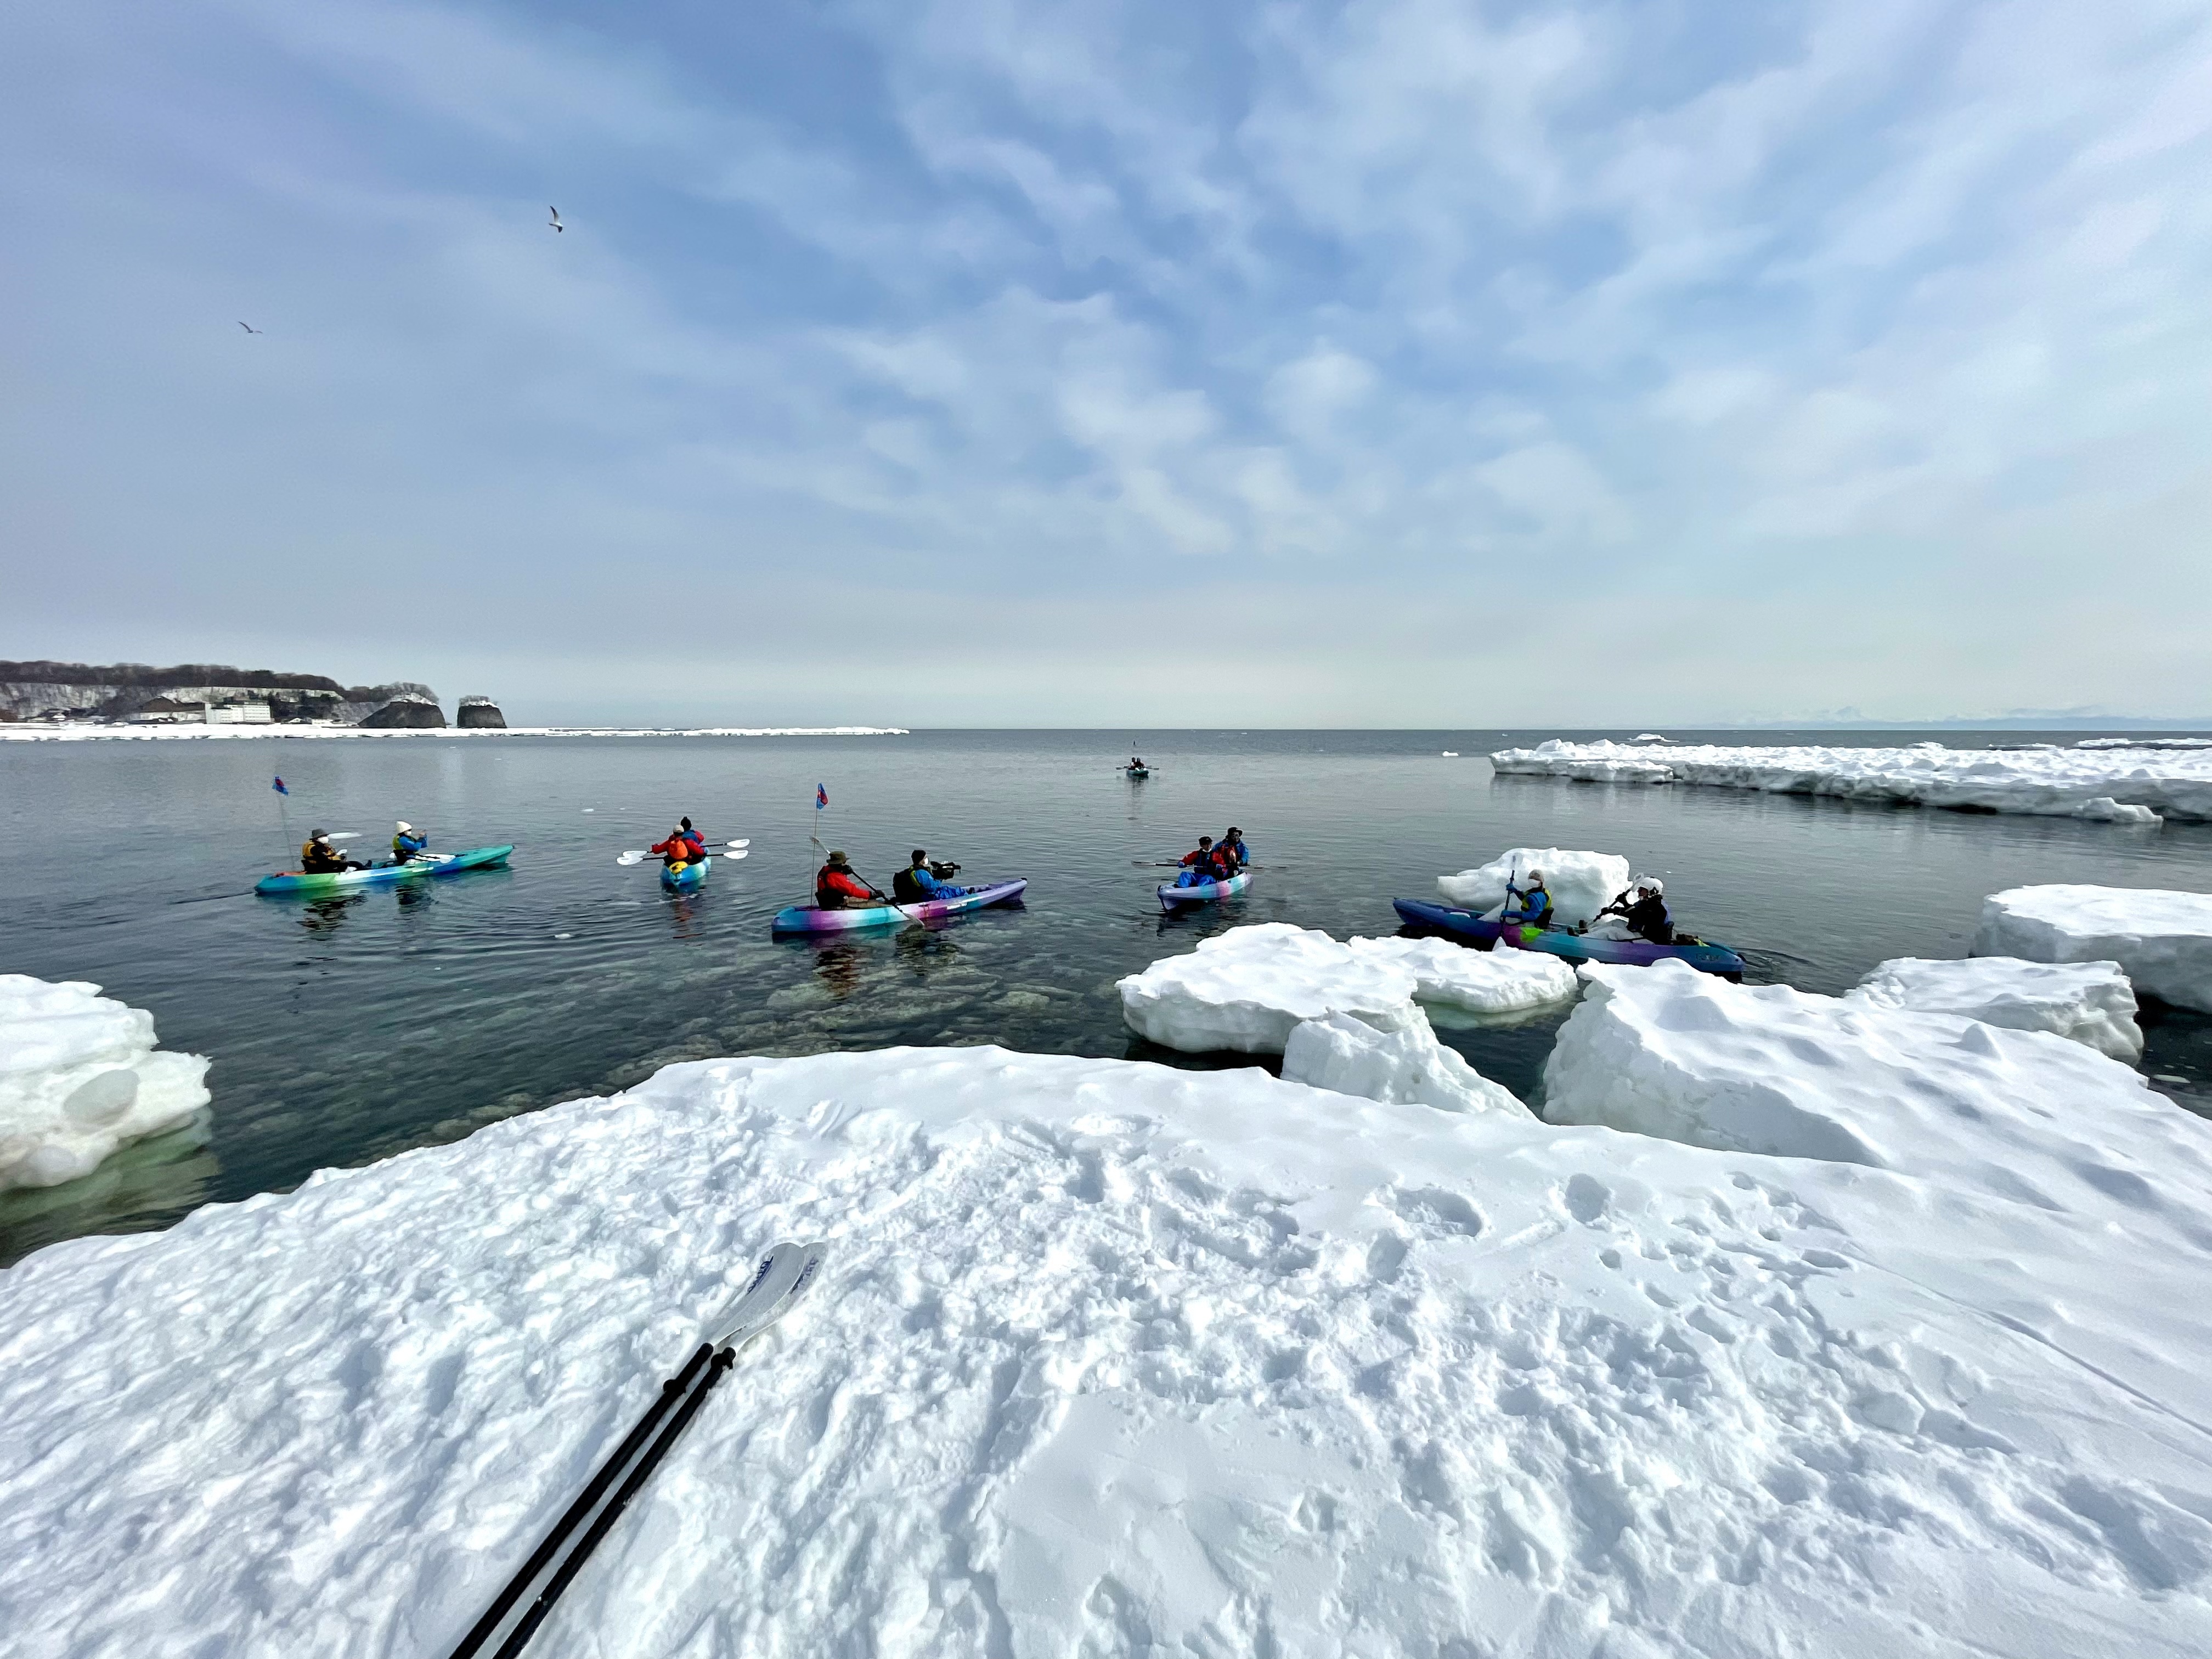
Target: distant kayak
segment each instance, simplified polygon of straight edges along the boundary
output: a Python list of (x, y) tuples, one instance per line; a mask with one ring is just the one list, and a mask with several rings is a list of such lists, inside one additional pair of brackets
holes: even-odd
[(660, 872), (660, 882), (664, 888), (672, 891), (695, 890), (702, 884), (711, 870), (713, 860), (709, 858), (687, 864), (679, 870), (664, 866)]
[(1151, 769), (1130, 767), (1123, 769), (1127, 776), (1135, 779), (1148, 778), (1151, 774)]
[(1747, 966), (1740, 954), (1726, 945), (1707, 943), (1660, 945), (1640, 939), (1618, 940), (1580, 935), (1561, 929), (1540, 929), (1524, 924), (1506, 924), (1471, 911), (1425, 901), (1394, 898), (1394, 908), (1404, 921), (1442, 929), (1464, 939), (1545, 952), (1570, 961), (1644, 966), (1662, 960), (1680, 960), (1699, 970), (1740, 978)]
[(1252, 872), (1247, 869), (1225, 881), (1211, 881), (1182, 887), (1172, 883), (1162, 884), (1157, 890), (1163, 909), (1171, 910), (1180, 906), (1198, 904), (1234, 896), (1246, 890), (1252, 879)]
[(264, 878), (256, 884), (255, 892), (266, 895), (317, 895), (378, 886), (453, 874), (467, 870), (502, 866), (515, 848), (512, 844), (477, 848), (450, 855), (415, 858), (404, 864), (382, 866), (363, 870), (319, 873), (284, 872)]
[(983, 884), (958, 897), (925, 900), (893, 905), (882, 903), (824, 910), (813, 906), (790, 906), (777, 913), (771, 926), (776, 933), (830, 933), (897, 925), (908, 921), (927, 921), (983, 908), (1019, 902), (1026, 888), (1025, 878)]

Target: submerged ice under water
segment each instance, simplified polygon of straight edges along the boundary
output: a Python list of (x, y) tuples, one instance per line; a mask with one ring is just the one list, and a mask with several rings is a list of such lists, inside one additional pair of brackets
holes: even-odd
[[(846, 739), (513, 738), (496, 744), (16, 744), (0, 751), (0, 970), (90, 981), (156, 1018), (164, 1048), (211, 1056), (212, 1121), (200, 1131), (132, 1146), (82, 1182), (0, 1200), (0, 1261), (83, 1232), (164, 1225), (198, 1206), (295, 1185), (318, 1167), (356, 1164), (561, 1100), (627, 1087), (674, 1060), (987, 1041), (1027, 1051), (1150, 1059), (1182, 1066), (1255, 1063), (1252, 1056), (1179, 1056), (1127, 1031), (1115, 981), (1231, 925), (1279, 920), (1346, 937), (1395, 932), (1389, 902), (1517, 845), (1600, 849), (1661, 876), (1683, 925), (1741, 947), (1759, 979), (1835, 994), (1886, 958), (1964, 955), (1986, 893), (2054, 880), (2212, 890), (2212, 827), (2148, 830), (1738, 793), (1496, 778), (1475, 755), (1558, 734), (1457, 731), (1422, 732), (945, 733)], [(815, 829), (881, 883), (916, 845), (963, 865), (963, 880), (1028, 876), (1029, 904), (931, 930), (775, 941), (768, 918), (805, 890)], [(319, 902), (255, 899), (249, 889), (312, 827), (356, 830), (375, 846), (398, 817), (430, 827), (441, 847), (518, 842), (512, 869)], [(1163, 918), (1152, 896), (1155, 866), (1233, 821), (1247, 834), (1260, 877), (1243, 900)], [(614, 856), (655, 840), (684, 812), (714, 838), (750, 837), (750, 859), (720, 866), (703, 891), (676, 898)], [(1564, 1010), (1522, 1024), (1437, 1025), (1486, 1075), (1532, 1098)], [(2188, 1104), (2212, 1101), (2212, 1020), (2153, 1012), (2143, 1070)], [(1147, 781), (1121, 775), (1131, 751), (1153, 761)], [(280, 750), (289, 803), (268, 787)]]

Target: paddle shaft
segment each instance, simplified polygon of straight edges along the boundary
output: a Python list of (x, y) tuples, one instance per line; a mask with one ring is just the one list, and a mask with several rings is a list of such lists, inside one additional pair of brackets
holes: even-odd
[(500, 1626), (526, 1589), (538, 1577), (564, 1541), (592, 1511), (617, 1476), (714, 1354), (711, 1344), (702, 1343), (677, 1376), (664, 1382), (661, 1392), (618, 1448), (602, 1463), (589, 1483), (450, 1656), (450, 1659), (471, 1659)]

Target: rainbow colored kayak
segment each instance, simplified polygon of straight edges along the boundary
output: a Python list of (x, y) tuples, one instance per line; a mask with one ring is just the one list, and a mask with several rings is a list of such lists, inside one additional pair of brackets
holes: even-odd
[(703, 883), (711, 869), (713, 861), (712, 857), (687, 864), (680, 871), (664, 866), (660, 872), (660, 882), (664, 888), (672, 891), (694, 890)]
[(776, 933), (830, 933), (896, 925), (908, 921), (927, 921), (988, 907), (1020, 902), (1026, 887), (1025, 878), (984, 884), (958, 897), (895, 904), (879, 903), (827, 911), (812, 906), (790, 906), (776, 913), (772, 929)]
[(441, 857), (417, 858), (404, 864), (374, 866), (365, 870), (317, 873), (284, 872), (261, 878), (253, 890), (264, 895), (320, 895), (453, 874), (468, 870), (503, 866), (515, 848), (510, 844), (478, 848)]
[(1525, 923), (1503, 923), (1468, 910), (1425, 901), (1394, 899), (1394, 908), (1404, 921), (1443, 929), (1465, 939), (1549, 953), (1570, 961), (1644, 966), (1660, 960), (1678, 959), (1699, 970), (1741, 978), (1747, 964), (1731, 947), (1701, 941), (1694, 944), (1660, 945), (1642, 939), (1620, 940), (1593, 938), (1556, 928), (1540, 929)]
[(1163, 910), (1171, 910), (1177, 907), (1206, 902), (1242, 893), (1249, 886), (1253, 873), (1247, 869), (1225, 881), (1205, 882), (1181, 887), (1172, 883), (1162, 884), (1157, 890)]

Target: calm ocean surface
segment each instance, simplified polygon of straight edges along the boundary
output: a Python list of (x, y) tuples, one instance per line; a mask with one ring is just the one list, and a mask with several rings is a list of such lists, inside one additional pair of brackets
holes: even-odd
[[(1832, 994), (1887, 957), (1963, 955), (1984, 894), (2025, 882), (2075, 881), (2212, 890), (2212, 826), (2140, 830), (1674, 787), (1603, 787), (1492, 776), (1482, 752), (1566, 732), (925, 732), (889, 738), (553, 738), (10, 744), (0, 746), (0, 970), (91, 981), (155, 1015), (162, 1047), (212, 1056), (210, 1121), (128, 1152), (79, 1183), (0, 1196), (0, 1262), (70, 1236), (165, 1226), (199, 1206), (292, 1187), (317, 1168), (360, 1164), (560, 1100), (618, 1090), (678, 1060), (959, 1042), (1206, 1065), (1135, 1040), (1121, 1024), (1114, 980), (1230, 925), (1278, 919), (1344, 935), (1395, 932), (1392, 896), (1434, 896), (1434, 880), (1518, 844), (1605, 849), (1665, 878), (1678, 921), (1743, 951), (1758, 978)], [(1028, 877), (1027, 907), (829, 942), (770, 939), (769, 916), (811, 889), (816, 784), (830, 792), (820, 834), (883, 885), (915, 845), (963, 865), (963, 881)], [(381, 848), (399, 817), (429, 828), (440, 849), (515, 842), (511, 869), (324, 902), (258, 898), (249, 890), (313, 827), (365, 832), (355, 848)], [(1260, 874), (1243, 900), (1167, 920), (1157, 908), (1155, 866), (1232, 821), (1245, 830)], [(751, 838), (749, 860), (721, 862), (697, 895), (664, 895), (653, 866), (616, 866), (687, 812), (712, 839)], [(2212, 1110), (2212, 1021), (2172, 1014), (2152, 1024), (2144, 1070), (2192, 1109)], [(1443, 1030), (1483, 1072), (1529, 1095), (1558, 1017), (1524, 1025)], [(2017, 744), (2047, 734), (1674, 733), (1680, 739)], [(292, 787), (289, 844), (269, 780), (280, 771)], [(1140, 782), (1118, 770), (1133, 746), (1159, 769)]]

